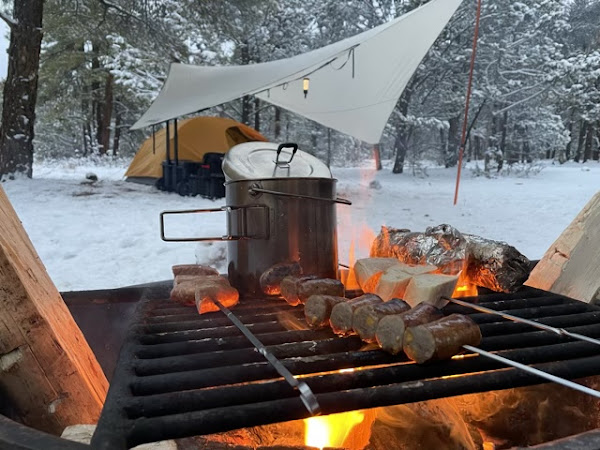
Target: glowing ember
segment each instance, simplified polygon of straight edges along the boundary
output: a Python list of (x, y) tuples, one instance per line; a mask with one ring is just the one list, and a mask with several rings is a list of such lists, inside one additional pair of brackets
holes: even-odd
[(458, 281), (457, 285), (452, 295), (453, 298), (457, 298), (473, 296), (478, 296), (478, 291), (477, 286), (470, 281), (467, 277), (461, 274)]
[(325, 416), (312, 417), (304, 420), (305, 424), (305, 446), (316, 447), (321, 449), (325, 447), (342, 447), (352, 428), (364, 421), (364, 412), (359, 410)]
[(454, 298), (468, 297), (473, 296), (477, 296), (478, 294), (478, 290), (476, 285), (472, 284), (467, 284), (469, 285), (463, 285), (457, 286), (452, 296)]

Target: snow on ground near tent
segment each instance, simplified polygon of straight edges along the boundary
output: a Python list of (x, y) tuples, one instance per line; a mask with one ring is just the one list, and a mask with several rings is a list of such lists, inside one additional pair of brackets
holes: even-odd
[[(116, 287), (171, 278), (171, 265), (181, 263), (200, 262), (218, 266), (220, 270), (225, 270), (225, 247), (223, 243), (207, 244), (162, 242), (159, 233), (159, 212), (171, 209), (215, 208), (224, 204), (224, 199), (214, 201), (161, 192), (152, 187), (125, 182), (122, 177), (127, 164), (119, 162), (95, 166), (93, 162), (71, 161), (34, 166), (34, 180), (11, 180), (3, 185), (51, 276), (60, 290), (78, 290)], [(458, 205), (452, 206), (455, 169), (429, 168), (427, 177), (417, 178), (409, 174), (393, 175), (388, 169), (378, 172), (365, 168), (333, 169), (334, 175), (339, 179), (338, 194), (354, 201), (352, 206), (338, 206), (340, 262), (348, 262), (350, 243), (355, 238), (357, 257), (368, 255), (368, 247), (357, 238), (368, 227), (376, 233), (382, 224), (419, 230), (442, 223), (455, 225), (459, 230), (510, 243), (533, 260), (539, 258), (591, 197), (600, 189), (600, 163), (591, 163), (584, 166), (575, 164), (549, 166), (537, 175), (526, 178), (512, 176), (495, 178), (475, 177), (470, 169), (464, 170)], [(180, 217), (167, 224), (171, 234), (190, 236), (194, 234), (221, 236), (225, 229), (224, 213), (213, 213), (184, 220)], [(85, 182), (87, 172), (97, 173), (100, 181), (90, 184)], [(381, 189), (368, 187), (376, 179)]]

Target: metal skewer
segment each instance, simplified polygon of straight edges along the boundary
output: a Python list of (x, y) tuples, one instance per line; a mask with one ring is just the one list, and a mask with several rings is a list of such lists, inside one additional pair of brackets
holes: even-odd
[(556, 376), (540, 370), (517, 362), (469, 345), (463, 345), (463, 348), (467, 350), (492, 359), (534, 375), (581, 392), (588, 394), (597, 398), (600, 398), (600, 392), (582, 385)]
[(513, 315), (463, 301), (447, 297), (443, 297), (443, 299), (459, 305), (467, 307), (481, 312), (493, 314), (518, 323), (523, 323), (531, 326), (540, 329), (554, 333), (558, 335), (565, 336), (597, 345), (600, 345), (600, 340), (576, 333), (573, 333), (561, 328), (554, 327), (530, 320), (518, 317)]
[(216, 299), (212, 298), (210, 299), (244, 335), (254, 346), (259, 353), (264, 356), (273, 367), (293, 388), (299, 391), (301, 400), (307, 409), (313, 415), (320, 415), (321, 409), (317, 399), (308, 385), (302, 381), (298, 381), (290, 371), (271, 353), (267, 349), (262, 343), (232, 312)]

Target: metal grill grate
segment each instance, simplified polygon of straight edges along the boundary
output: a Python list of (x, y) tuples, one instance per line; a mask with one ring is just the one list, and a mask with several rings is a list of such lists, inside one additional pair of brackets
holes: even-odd
[[(104, 409), (92, 442), (92, 447), (110, 449), (125, 448), (147, 442), (220, 432), (245, 427), (304, 418), (309, 415), (298, 395), (278, 374), (231, 322), (220, 312), (199, 316), (193, 308), (181, 307), (167, 300), (150, 298), (139, 302), (136, 319), (123, 346)], [(541, 379), (482, 357), (468, 354), (451, 360), (420, 366), (408, 361), (403, 355), (391, 356), (379, 350), (364, 350), (364, 344), (356, 337), (338, 338), (329, 330), (288, 329), (305, 327), (302, 307), (294, 308), (277, 299), (245, 299), (233, 311), (268, 348), (294, 375), (302, 377), (316, 395), (324, 414), (420, 401), (436, 398), (544, 383)], [(483, 336), (480, 348), (568, 379), (600, 374), (600, 347), (589, 343), (576, 341), (464, 307), (449, 304), (443, 312), (469, 314), (480, 326)], [(534, 289), (527, 289), (515, 294), (491, 294), (467, 299), (492, 308), (593, 337), (600, 337), (600, 308)]]

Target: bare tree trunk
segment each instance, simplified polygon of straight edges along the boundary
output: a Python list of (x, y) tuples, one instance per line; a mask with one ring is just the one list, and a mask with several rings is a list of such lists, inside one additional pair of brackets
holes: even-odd
[(396, 156), (394, 166), (392, 172), (397, 174), (399, 173), (403, 173), (403, 168), (407, 150), (406, 128), (406, 124), (402, 123), (404, 124), (399, 125), (394, 144), (394, 148), (396, 149)]
[(457, 156), (460, 144), (459, 129), (459, 116), (449, 118), (448, 143), (446, 149), (446, 154), (444, 155), (444, 159), (445, 167), (447, 168), (456, 166), (458, 160)]
[(14, 20), (3, 17), (10, 27), (11, 33), (9, 49), (8, 71), (3, 93), (2, 125), (0, 127), (0, 177), (17, 172), (26, 174), (30, 179), (32, 175), (34, 127), (36, 117), (35, 108), (37, 98), (39, 63), (40, 52), (42, 37), (42, 24), (44, 0), (14, 0), (13, 12)]
[(471, 137), (468, 137), (467, 139), (465, 151), (466, 157), (466, 161), (469, 162), (471, 161), (473, 152), (472, 144), (472, 140)]
[(526, 137), (523, 142), (523, 146), (522, 148), (524, 160), (526, 163), (530, 164), (534, 161), (533, 160), (531, 156), (531, 151), (529, 141)]
[(403, 173), (403, 167), (407, 151), (408, 143), (408, 125), (405, 118), (406, 118), (412, 94), (412, 86), (414, 83), (414, 79), (405, 90), (400, 99), (397, 107), (401, 116), (398, 122), (396, 136), (394, 144), (394, 148), (396, 153), (395, 161), (392, 171), (394, 174)]
[(597, 161), (600, 161), (600, 120), (596, 123), (596, 127), (597, 137), (596, 136), (597, 145), (594, 151), (593, 152), (593, 159)]
[(86, 119), (86, 123), (85, 125), (86, 129), (87, 149), (88, 147), (90, 153), (94, 152), (93, 151), (92, 140), (92, 126), (91, 119), (87, 118), (89, 119)]
[[(91, 92), (90, 85), (86, 79), (82, 79), (81, 114), (83, 120), (82, 129), (83, 151), (83, 157), (93, 152), (91, 127), (91, 122), (93, 119), (93, 111), (90, 111), (90, 101), (92, 97)], [(82, 42), (78, 49), (81, 54), (85, 54), (85, 46)]]
[(274, 132), (275, 140), (278, 141), (281, 134), (281, 110), (279, 107), (275, 107), (274, 129)]
[(583, 163), (587, 162), (588, 160), (592, 158), (593, 137), (594, 133), (594, 127), (592, 122), (587, 122), (586, 133)]
[(507, 144), (506, 139), (508, 127), (508, 111), (504, 111), (502, 118), (500, 121), (500, 143), (499, 147), (502, 155), (509, 165), (516, 163), (519, 161), (518, 149), (514, 146), (510, 145), (509, 147)]
[[(250, 125), (251, 103), (251, 97), (247, 95), (242, 97), (242, 103), (241, 122), (246, 125)], [(241, 47), (241, 64), (244, 65), (249, 64), (250, 58), (249, 44), (246, 40)]]
[(497, 137), (498, 127), (498, 120), (497, 116), (493, 114), (497, 107), (495, 102), (491, 109), (492, 114), (491, 115), (491, 128), (490, 133), (488, 137), (488, 147), (494, 147), (498, 148), (498, 141)]
[(99, 55), (100, 51), (98, 43), (93, 41), (92, 44), (92, 57), (91, 61), (92, 75), (91, 89), (92, 107), (92, 126), (95, 126), (94, 134), (95, 144), (101, 154), (103, 153), (102, 146), (102, 127), (103, 97), (104, 92), (99, 81), (100, 63)]
[(110, 147), (110, 126), (112, 118), (113, 100), (113, 74), (108, 73), (106, 81), (102, 112), (99, 122), (100, 148), (100, 154), (106, 154)]
[(254, 128), (256, 131), (260, 131), (260, 102), (259, 98), (256, 97), (254, 100)]
[(310, 153), (314, 156), (316, 156), (318, 151), (318, 133), (316, 129), (315, 130), (316, 125), (313, 124), (313, 126), (310, 133), (311, 139), (311, 145), (312, 149), (309, 149), (309, 153)]
[(580, 162), (581, 159), (583, 155), (583, 146), (585, 138), (586, 132), (587, 122), (586, 122), (582, 120), (580, 122), (580, 126), (578, 138), (578, 144), (576, 154), (574, 158), (575, 163), (576, 162)]
[(571, 149), (573, 138), (573, 109), (572, 111), (569, 119), (567, 128), (569, 132), (569, 138), (570, 138), (566, 146), (565, 151), (565, 157), (567, 161), (570, 159), (571, 155)]
[(440, 152), (443, 156), (447, 154), (447, 147), (448, 143), (446, 137), (445, 138), (445, 133), (443, 128), (439, 128), (440, 148)]
[(374, 157), (376, 170), (382, 170), (381, 155), (379, 144), (375, 144), (373, 147), (373, 155)]
[(116, 156), (118, 154), (120, 142), (121, 132), (122, 112), (118, 100), (115, 103), (115, 120), (114, 124), (113, 147), (113, 156)]

